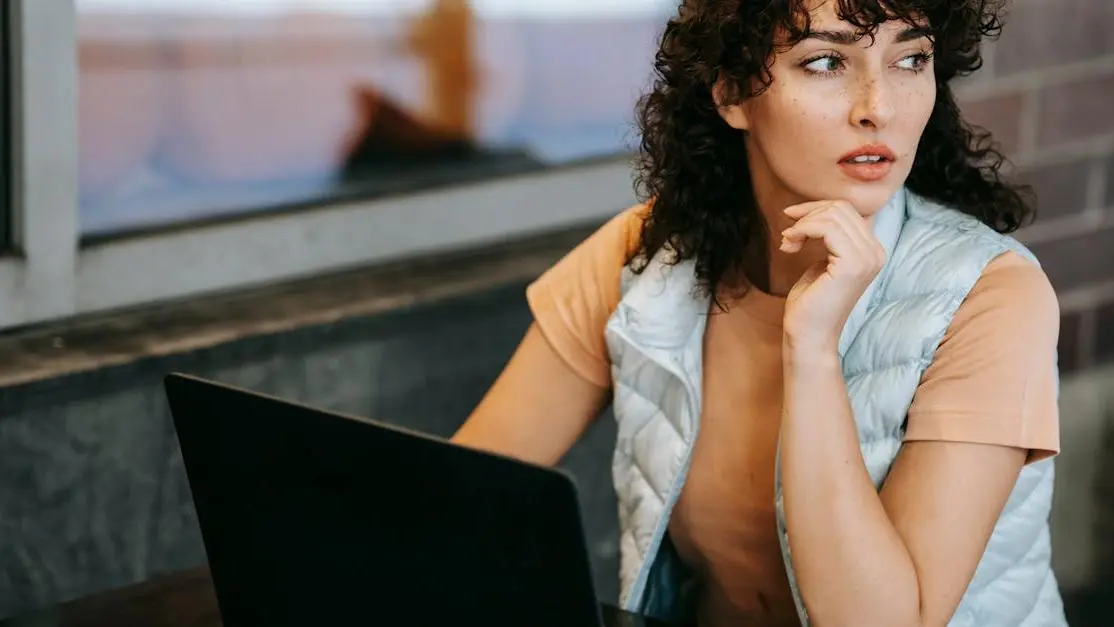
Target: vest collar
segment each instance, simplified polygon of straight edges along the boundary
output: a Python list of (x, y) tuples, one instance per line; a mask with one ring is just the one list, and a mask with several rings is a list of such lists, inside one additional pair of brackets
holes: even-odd
[[(634, 274), (629, 267), (623, 270), (624, 295), (616, 311), (617, 320), (630, 339), (647, 348), (670, 349), (682, 347), (695, 332), (702, 331), (711, 304), (709, 297), (696, 292), (695, 263), (690, 259), (674, 265), (669, 263), (672, 250), (664, 249), (654, 257), (641, 274)], [(908, 214), (907, 203), (915, 201), (915, 197), (903, 189), (898, 191), (874, 218), (873, 231), (884, 247), (888, 260), (892, 257)], [(844, 356), (863, 324), (887, 272), (884, 268), (867, 289), (854, 308), (840, 337), (839, 349), (840, 357)]]
[(624, 282), (630, 284), (616, 310), (617, 320), (631, 340), (644, 347), (663, 349), (677, 348), (683, 345), (690, 336), (702, 327), (710, 305), (710, 298), (696, 293), (695, 263), (692, 259), (675, 264), (668, 263), (673, 251), (663, 249), (650, 262), (641, 274), (634, 274), (629, 267), (624, 269)]
[(875, 216), (873, 222), (873, 232), (885, 250), (887, 263), (867, 288), (854, 307), (840, 335), (838, 350), (840, 357), (844, 357), (859, 332), (875, 302), (880, 286), (887, 278), (889, 274), (888, 269), (892, 267), (889, 262), (893, 257), (903, 227), (908, 217), (908, 203), (916, 201), (914, 196), (901, 188)]

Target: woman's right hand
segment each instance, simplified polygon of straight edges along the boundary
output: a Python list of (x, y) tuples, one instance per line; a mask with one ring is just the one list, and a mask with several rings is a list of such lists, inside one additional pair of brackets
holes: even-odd
[(536, 324), (532, 324), (507, 365), (467, 420), (451, 439), (455, 443), (547, 466), (555, 465), (576, 442), (607, 404), (610, 396), (609, 391), (589, 382), (574, 372), (551, 346)]

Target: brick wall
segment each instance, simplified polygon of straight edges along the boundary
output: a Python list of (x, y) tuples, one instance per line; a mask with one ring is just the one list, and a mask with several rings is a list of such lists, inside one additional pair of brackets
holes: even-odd
[(1019, 235), (1041, 259), (1061, 298), (1062, 320), (1060, 353), (1063, 370), (1068, 372), (1114, 359), (1114, 0), (1014, 0), (1001, 39), (988, 48), (984, 70), (957, 89), (968, 119), (992, 130), (1026, 181), (1033, 185), (1038, 197), (1039, 218)]

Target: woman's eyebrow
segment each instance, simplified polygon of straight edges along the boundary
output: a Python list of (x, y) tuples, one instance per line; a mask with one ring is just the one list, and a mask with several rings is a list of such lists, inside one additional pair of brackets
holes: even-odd
[[(861, 33), (853, 29), (844, 29), (840, 30), (822, 30), (810, 31), (804, 39), (815, 39), (841, 45), (852, 45), (858, 42), (862, 37)], [(895, 43), (903, 43), (927, 37), (930, 33), (929, 29), (924, 27), (909, 27), (899, 33), (895, 38)]]

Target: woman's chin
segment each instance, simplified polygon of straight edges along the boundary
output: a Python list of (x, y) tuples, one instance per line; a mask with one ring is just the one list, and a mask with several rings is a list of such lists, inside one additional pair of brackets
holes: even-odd
[(856, 186), (845, 189), (841, 195), (835, 197), (848, 201), (861, 216), (868, 218), (878, 213), (890, 202), (899, 189), (889, 185), (885, 186), (880, 185), (876, 187)]
[(850, 203), (861, 216), (868, 218), (880, 212), (904, 185), (889, 182), (863, 183), (857, 183), (848, 184), (845, 180), (827, 184), (797, 187), (792, 195), (798, 198), (797, 202), (842, 200)]

